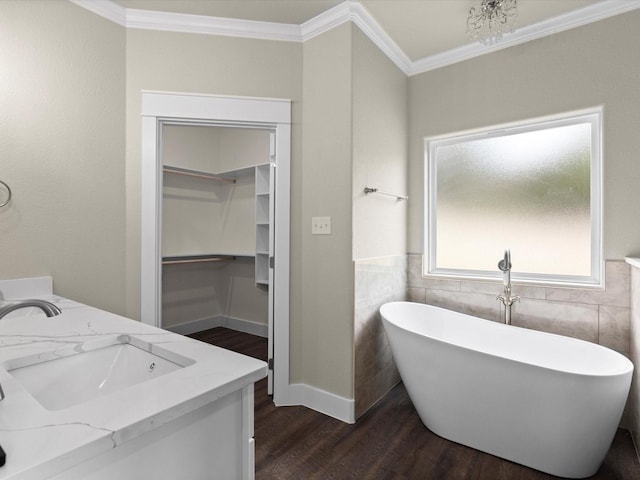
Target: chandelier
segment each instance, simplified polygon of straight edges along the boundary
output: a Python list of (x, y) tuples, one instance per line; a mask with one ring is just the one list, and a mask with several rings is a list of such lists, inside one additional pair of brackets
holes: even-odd
[(505, 33), (510, 33), (514, 31), (517, 21), (517, 0), (483, 0), (480, 6), (471, 7), (467, 20), (467, 35), (470, 40), (475, 41), (479, 41), (486, 45), (492, 45), (500, 41)]

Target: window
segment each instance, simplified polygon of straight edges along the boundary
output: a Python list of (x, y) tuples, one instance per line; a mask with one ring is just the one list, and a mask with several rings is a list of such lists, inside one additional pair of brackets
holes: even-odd
[(599, 108), (586, 111), (475, 131), (425, 139), (426, 206), (425, 231), (425, 274), (485, 278), (502, 277), (496, 265), (508, 247), (511, 251), (513, 280), (595, 286), (601, 284), (601, 120), (602, 112)]

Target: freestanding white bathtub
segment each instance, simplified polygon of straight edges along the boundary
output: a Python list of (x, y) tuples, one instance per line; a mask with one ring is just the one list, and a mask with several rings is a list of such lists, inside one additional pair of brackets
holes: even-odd
[(630, 387), (633, 365), (626, 357), (602, 346), (571, 338), (502, 324), (428, 305), (405, 302), (394, 302), (382, 305), (380, 312), (396, 364), (409, 395), (423, 423), (433, 432), (445, 438), (550, 474), (572, 478), (585, 478), (596, 473), (609, 448), (618, 426)]

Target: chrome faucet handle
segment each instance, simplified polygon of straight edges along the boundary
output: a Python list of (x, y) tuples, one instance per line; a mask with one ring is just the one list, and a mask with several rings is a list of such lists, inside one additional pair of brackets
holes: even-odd
[(498, 300), (506, 306), (511, 306), (513, 303), (521, 301), (521, 297), (516, 295), (517, 296), (506, 295), (502, 294), (496, 296), (496, 300)]

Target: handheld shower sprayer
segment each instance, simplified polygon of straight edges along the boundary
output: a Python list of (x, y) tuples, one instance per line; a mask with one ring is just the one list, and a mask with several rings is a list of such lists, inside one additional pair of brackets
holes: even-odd
[(511, 262), (511, 258), (510, 249), (506, 249), (504, 253), (504, 258), (498, 262), (498, 267), (504, 274), (504, 283), (505, 287), (510, 285), (510, 273), (512, 265)]

